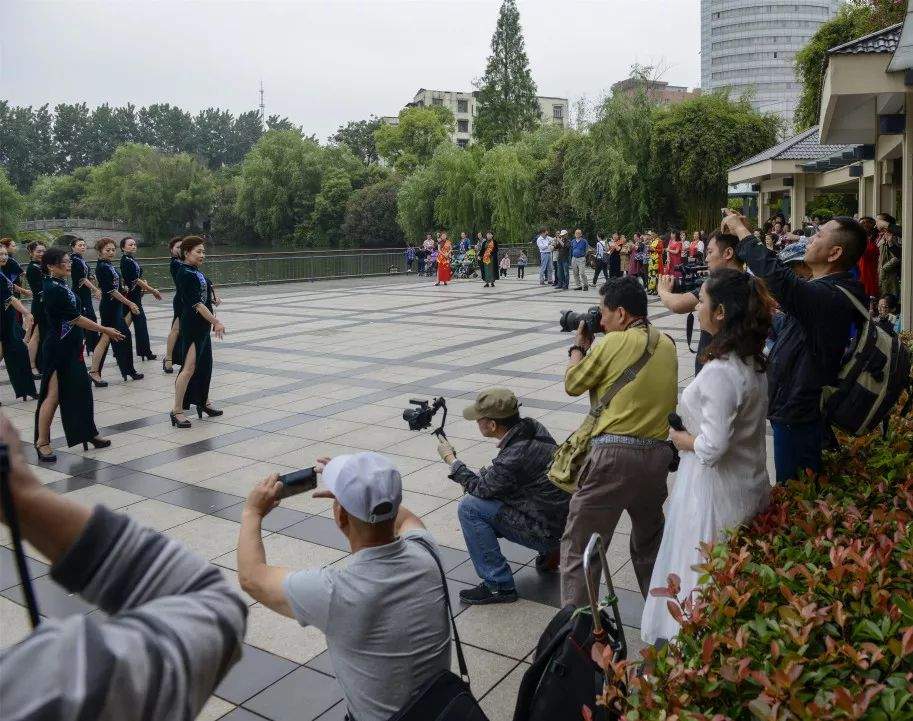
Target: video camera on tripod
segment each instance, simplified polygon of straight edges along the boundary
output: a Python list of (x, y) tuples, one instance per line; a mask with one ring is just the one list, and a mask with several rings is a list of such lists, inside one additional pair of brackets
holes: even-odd
[(432, 433), (442, 439), (446, 440), (446, 434), (444, 428), (447, 416), (446, 400), (442, 397), (436, 397), (433, 401), (410, 399), (409, 403), (419, 407), (405, 409), (402, 415), (403, 419), (408, 423), (409, 429), (414, 431), (423, 430), (431, 426), (432, 418), (442, 408), (443, 414), (440, 425)]

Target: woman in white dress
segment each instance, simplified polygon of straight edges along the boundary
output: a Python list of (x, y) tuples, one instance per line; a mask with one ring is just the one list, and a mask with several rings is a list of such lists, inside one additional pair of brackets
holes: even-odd
[[(698, 586), (699, 573), (691, 568), (702, 561), (699, 544), (721, 540), (725, 529), (734, 528), (767, 507), (770, 487), (766, 464), (765, 420), (768, 402), (763, 346), (770, 326), (773, 301), (761, 280), (729, 268), (713, 272), (702, 286), (697, 312), (701, 328), (714, 335), (701, 360), (706, 364), (683, 394), (678, 408), (686, 431), (670, 431), (672, 441), (681, 453), (681, 461), (669, 500), (662, 541), (653, 570), (650, 588), (666, 587), (669, 574), (677, 574), (682, 584), (679, 598), (686, 597)], [(680, 626), (667, 610), (667, 598), (649, 595), (643, 612), (641, 634), (644, 641), (653, 644), (659, 639), (672, 640), (677, 634)]]

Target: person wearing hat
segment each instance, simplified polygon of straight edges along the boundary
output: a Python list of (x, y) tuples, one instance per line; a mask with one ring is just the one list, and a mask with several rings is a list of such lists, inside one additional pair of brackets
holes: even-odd
[(400, 472), (382, 454), (368, 452), (318, 459), (315, 467), (326, 489), (316, 491), (313, 497), (332, 499), (335, 524), (346, 537), (352, 552), (345, 567), (319, 567), (296, 571), (267, 564), (261, 532), (263, 518), (280, 503), (283, 486), (275, 473), (262, 481), (252, 490), (243, 509), (237, 557), (241, 588), (272, 611), (298, 620), (302, 626), (314, 626), (324, 633), (336, 677), (342, 689), (350, 717), (362, 721), (385, 721), (405, 705), (414, 691), (439, 672), (450, 668), (450, 629), (440, 572), (431, 552), (437, 545), (420, 520), (401, 505), (402, 487)]
[(459, 459), (452, 445), (443, 439), (438, 447), (439, 456), (452, 467), (449, 476), (466, 491), (458, 506), (458, 515), (466, 545), (476, 572), (482, 581), (477, 587), (459, 592), (461, 601), (468, 604), (504, 603), (518, 600), (511, 570), (501, 551), (498, 538), (503, 538), (539, 552), (536, 565), (539, 570), (557, 570), (560, 542), (568, 512), (569, 495), (552, 484), (546, 474), (556, 448), (556, 442), (542, 424), (532, 418), (520, 418), (518, 400), (513, 392), (504, 388), (493, 388), (479, 393), (474, 403), (463, 410), (464, 418), (476, 422), (482, 437), (498, 439), (498, 453), (489, 466), (475, 472)]

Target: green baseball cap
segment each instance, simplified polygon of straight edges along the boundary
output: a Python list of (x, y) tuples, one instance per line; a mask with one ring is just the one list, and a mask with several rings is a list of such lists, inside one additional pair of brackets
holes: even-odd
[(474, 404), (463, 409), (463, 417), (468, 420), (477, 420), (481, 418), (500, 419), (508, 418), (518, 413), (520, 405), (514, 393), (507, 388), (494, 388), (481, 391), (478, 395)]

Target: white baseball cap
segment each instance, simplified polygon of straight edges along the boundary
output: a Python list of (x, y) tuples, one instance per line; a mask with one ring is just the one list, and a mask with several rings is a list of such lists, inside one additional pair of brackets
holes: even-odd
[(395, 518), (402, 500), (402, 487), (401, 474), (387, 458), (375, 452), (363, 452), (334, 457), (326, 466), (322, 474), (322, 480), (325, 486), (348, 513), (367, 523), (378, 523)]

